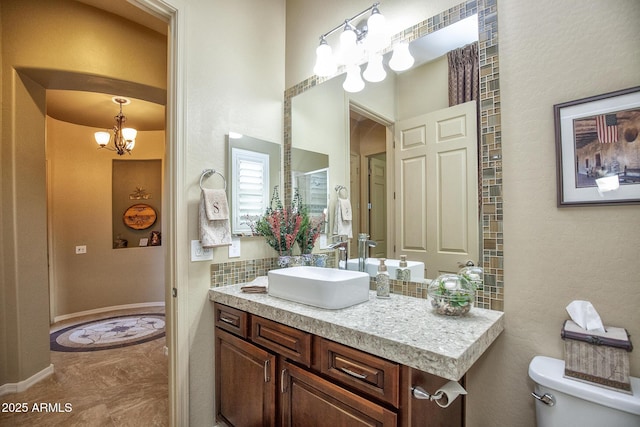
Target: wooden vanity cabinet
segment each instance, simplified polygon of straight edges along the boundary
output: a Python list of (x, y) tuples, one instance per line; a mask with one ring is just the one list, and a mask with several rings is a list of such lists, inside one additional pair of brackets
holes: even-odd
[(446, 383), (446, 379), (440, 378), (270, 320), (215, 303), (216, 321), (215, 339), (216, 403), (216, 419), (227, 426), (244, 427), (264, 426), (303, 427), (325, 426), (336, 427), (376, 426), (381, 427), (458, 427), (463, 426), (463, 399), (459, 398), (447, 408), (440, 408), (434, 402), (412, 398), (412, 386), (420, 386), (432, 393)]

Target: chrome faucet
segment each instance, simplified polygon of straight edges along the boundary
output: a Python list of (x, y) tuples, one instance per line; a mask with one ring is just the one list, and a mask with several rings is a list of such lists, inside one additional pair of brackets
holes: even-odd
[(369, 247), (376, 247), (377, 243), (373, 240), (369, 240), (369, 235), (365, 233), (360, 233), (358, 239), (358, 270), (364, 273), (365, 269), (365, 265), (367, 256), (367, 251)]
[(337, 268), (347, 270), (348, 252), (349, 243), (347, 235), (335, 235), (331, 238), (339, 240), (327, 246), (331, 249), (338, 249), (338, 253), (337, 262), (338, 260)]

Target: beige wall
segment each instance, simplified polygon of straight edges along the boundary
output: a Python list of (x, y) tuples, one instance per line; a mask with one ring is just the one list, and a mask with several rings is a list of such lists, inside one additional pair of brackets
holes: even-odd
[[(635, 278), (640, 275), (637, 253), (627, 249), (640, 241), (640, 217), (637, 206), (570, 208), (557, 209), (556, 204), (555, 155), (553, 104), (639, 85), (640, 29), (635, 23), (640, 17), (640, 4), (635, 0), (558, 2), (547, 0), (533, 3), (508, 0), (498, 0), (498, 13), (504, 181), (505, 301), (506, 331), (468, 373), (467, 426), (535, 426), (534, 404), (530, 394), (533, 386), (527, 375), (528, 362), (537, 354), (562, 358), (561, 324), (567, 317), (565, 306), (574, 299), (591, 299), (607, 324), (626, 327), (633, 338), (640, 333), (640, 289)], [(365, 1), (344, 3), (336, 1), (321, 5), (311, 1), (295, 0), (287, 4), (287, 88), (310, 76), (317, 37), (345, 18), (370, 5)], [(381, 5), (381, 12), (393, 22), (407, 21), (399, 15), (411, 16), (417, 22), (458, 3), (388, 0)], [(640, 376), (640, 355), (635, 351), (630, 355), (632, 375)]]
[[(640, 29), (635, 23), (640, 17), (640, 3), (634, 0), (556, 2), (552, 0), (534, 2), (498, 1), (499, 20), (504, 177), (505, 298), (506, 332), (469, 374), (469, 426), (504, 425), (533, 425), (534, 404), (528, 394), (533, 386), (526, 374), (529, 361), (536, 353), (562, 359), (563, 351), (560, 328), (567, 315), (564, 307), (574, 299), (591, 300), (607, 325), (626, 327), (633, 338), (640, 334), (640, 289), (637, 278), (640, 274), (637, 254), (625, 249), (640, 242), (640, 214), (638, 206), (567, 208), (556, 208), (556, 192), (553, 105), (559, 103), (639, 85), (640, 53)], [(630, 352), (632, 376), (640, 376), (640, 351)]]
[[(50, 196), (49, 209), (51, 216), (50, 229), (53, 239), (52, 264), (53, 278), (51, 298), (54, 317), (104, 307), (138, 303), (164, 301), (163, 247), (130, 248), (117, 250), (112, 249), (112, 159), (125, 160), (163, 159), (164, 155), (164, 131), (139, 132), (133, 153), (122, 157), (111, 151), (97, 149), (92, 134), (99, 129), (76, 125), (47, 118), (47, 159), (50, 166), (49, 176)], [(75, 245), (87, 245), (87, 253), (80, 255), (75, 254)], [(132, 193), (135, 187), (124, 190)], [(131, 246), (137, 246), (137, 242), (130, 242)]]
[[(186, 94), (185, 141), (187, 148), (185, 163), (185, 187), (176, 190), (187, 195), (188, 209), (188, 239), (197, 239), (197, 210), (200, 192), (198, 181), (203, 169), (210, 168), (225, 171), (225, 135), (231, 130), (263, 140), (281, 143), (283, 139), (284, 41), (285, 10), (283, 0), (238, 0), (226, 2), (215, 2), (208, 0), (190, 0), (182, 2), (182, 12), (186, 17), (184, 57), (186, 61), (184, 80)], [(208, 299), (208, 290), (211, 284), (210, 262), (191, 262), (188, 267), (189, 355), (189, 384), (190, 426), (210, 426), (214, 424), (213, 330), (214, 324), (212, 303)], [(242, 239), (241, 247), (242, 259), (273, 257), (273, 251), (260, 239)], [(228, 261), (228, 249), (223, 247), (214, 249), (214, 262)], [(188, 259), (188, 241), (176, 242), (179, 256)]]

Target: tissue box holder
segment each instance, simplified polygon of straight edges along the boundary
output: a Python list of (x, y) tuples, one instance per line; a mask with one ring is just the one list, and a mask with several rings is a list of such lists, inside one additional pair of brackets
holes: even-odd
[(566, 320), (563, 326), (561, 334), (565, 344), (565, 376), (621, 392), (632, 393), (629, 375), (629, 353), (633, 348), (628, 333), (625, 328), (605, 327), (606, 333), (585, 330), (571, 320)]

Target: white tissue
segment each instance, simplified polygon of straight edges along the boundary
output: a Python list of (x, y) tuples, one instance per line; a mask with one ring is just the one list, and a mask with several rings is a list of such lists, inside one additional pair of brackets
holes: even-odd
[(575, 300), (570, 303), (566, 308), (572, 320), (580, 327), (589, 331), (606, 332), (601, 319), (594, 307), (589, 301)]
[(607, 176), (600, 178), (596, 179), (595, 181), (597, 185), (597, 189), (600, 195), (600, 196), (604, 196), (604, 192), (614, 191), (618, 189), (620, 185), (619, 183), (619, 179), (618, 175), (613, 175), (611, 176)]
[(467, 391), (456, 381), (450, 381), (440, 388), (431, 396), (431, 400), (435, 401), (437, 405), (443, 408), (447, 407), (461, 394), (467, 395)]

